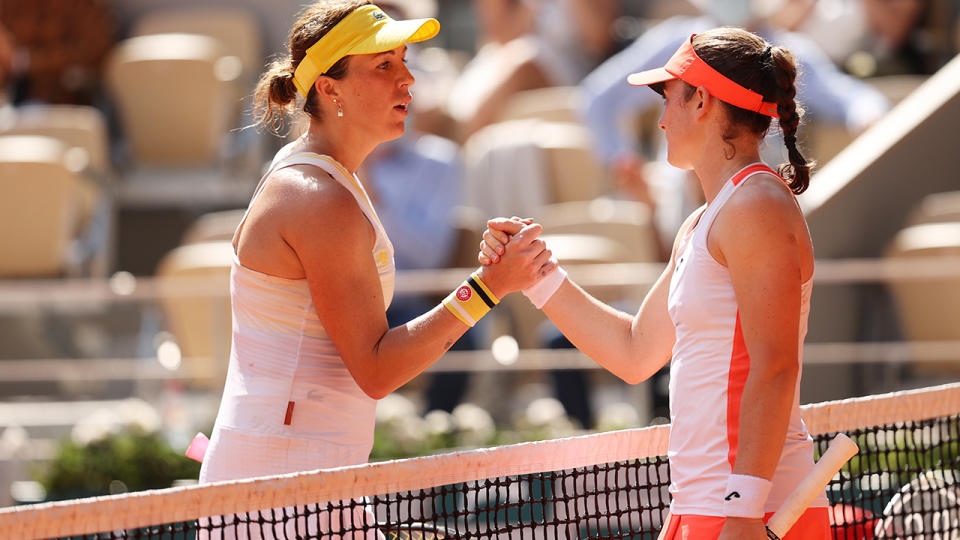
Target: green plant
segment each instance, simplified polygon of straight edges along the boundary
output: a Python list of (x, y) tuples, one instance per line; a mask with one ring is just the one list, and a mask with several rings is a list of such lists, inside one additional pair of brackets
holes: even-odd
[(174, 480), (198, 477), (200, 464), (187, 458), (180, 452), (174, 451), (159, 433), (145, 433), (139, 430), (126, 429), (82, 445), (70, 440), (62, 442), (55, 457), (37, 478), (47, 491), (47, 500), (60, 500), (72, 498), (102, 495), (126, 491), (136, 491), (170, 487)]

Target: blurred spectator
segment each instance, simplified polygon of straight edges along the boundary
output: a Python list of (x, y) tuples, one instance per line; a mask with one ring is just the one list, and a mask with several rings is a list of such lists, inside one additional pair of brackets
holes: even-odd
[[(712, 2), (697, 0), (696, 4), (705, 12), (701, 17), (674, 17), (658, 23), (643, 34), (632, 44), (594, 70), (581, 84), (586, 96), (584, 119), (594, 135), (597, 154), (610, 168), (623, 192), (651, 205), (665, 245), (672, 245), (673, 237), (681, 222), (701, 202), (693, 197), (686, 173), (668, 166), (663, 156), (653, 165), (647, 167), (646, 160), (638, 147), (632, 124), (641, 113), (660, 103), (661, 98), (656, 93), (629, 86), (625, 78), (631, 73), (662, 66), (689, 35), (722, 25), (745, 26), (756, 31), (770, 41), (788, 47), (796, 56), (800, 65), (798, 97), (813, 119), (845, 125), (849, 132), (858, 133), (882, 117), (890, 107), (887, 100), (872, 87), (839, 71), (813, 41), (801, 34), (781, 31), (765, 23), (780, 3), (743, 0)], [(768, 142), (767, 147), (779, 153), (782, 144)], [(772, 128), (770, 137), (779, 137), (778, 131)], [(770, 160), (781, 161), (778, 153)]]
[(448, 100), (448, 112), (459, 127), (458, 132), (460, 140), (464, 140), (481, 128), (496, 121), (505, 101), (516, 92), (550, 86), (575, 85), (592, 65), (592, 60), (608, 52), (613, 42), (608, 30), (616, 13), (615, 3), (610, 0), (472, 0), (477, 22), (479, 50), (467, 64), (451, 89)]
[(786, 28), (807, 34), (822, 47), (834, 62), (858, 77), (866, 77), (907, 74), (932, 74), (955, 54), (956, 43), (953, 37), (958, 5), (948, 0), (789, 0), (785, 17), (779, 17), (777, 23)]
[(113, 44), (113, 26), (104, 0), (48, 0), (38, 2), (18, 1), (0, 3), (0, 24), (6, 27), (12, 37), (15, 54), (24, 60), (24, 65), (14, 73), (13, 103), (20, 103), (33, 101), (60, 104), (93, 104), (98, 90), (102, 61)]
[(547, 45), (555, 49), (568, 60), (574, 81), (579, 81), (604, 60), (615, 52), (618, 46), (612, 27), (621, 10), (615, 0), (537, 0), (539, 11), (536, 18), (536, 33), (542, 36)]

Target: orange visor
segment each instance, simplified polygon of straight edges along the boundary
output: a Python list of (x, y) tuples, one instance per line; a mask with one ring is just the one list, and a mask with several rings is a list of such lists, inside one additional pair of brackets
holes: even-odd
[(695, 87), (703, 87), (714, 97), (734, 106), (776, 118), (778, 118), (776, 103), (764, 102), (761, 95), (740, 85), (726, 77), (711, 67), (698, 56), (693, 48), (692, 41), (696, 34), (693, 34), (674, 54), (664, 67), (631, 74), (627, 79), (630, 84), (636, 86), (648, 86), (676, 79), (680, 79)]

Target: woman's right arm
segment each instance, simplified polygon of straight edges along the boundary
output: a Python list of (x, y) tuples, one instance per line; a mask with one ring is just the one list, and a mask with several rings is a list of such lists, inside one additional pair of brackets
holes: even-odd
[[(676, 242), (673, 253), (665, 269), (648, 292), (637, 313), (632, 316), (597, 300), (567, 277), (541, 309), (570, 341), (577, 348), (607, 370), (630, 384), (636, 384), (652, 376), (670, 360), (675, 339), (675, 330), (667, 308), (667, 300), (670, 281), (673, 274)], [(489, 222), (485, 233), (480, 261), (486, 264), (498, 259), (499, 248), (514, 240), (508, 236), (521, 228), (515, 220), (497, 219)], [(679, 239), (694, 219), (691, 215), (680, 229)]]
[[(391, 329), (386, 320), (382, 290), (377, 267), (371, 254), (375, 240), (372, 227), (350, 193), (339, 184), (316, 182), (309, 191), (295, 190), (284, 198), (281, 236), (297, 255), (309, 285), (317, 315), (349, 371), (362, 390), (371, 397), (379, 399), (412, 379), (439, 358), (469, 328), (442, 305), (403, 325)], [(486, 267), (479, 275), (495, 295), (501, 296), (534, 283), (538, 272), (550, 269), (550, 252), (544, 250), (543, 242), (535, 239), (541, 228), (533, 224), (517, 234), (517, 246), (511, 246), (503, 268)]]
[(674, 341), (674, 329), (667, 310), (667, 293), (673, 267), (672, 260), (647, 294), (638, 312), (634, 316), (620, 311), (598, 300), (567, 278), (543, 307), (543, 311), (576, 347), (607, 370), (630, 384), (636, 384), (650, 377), (669, 361)]

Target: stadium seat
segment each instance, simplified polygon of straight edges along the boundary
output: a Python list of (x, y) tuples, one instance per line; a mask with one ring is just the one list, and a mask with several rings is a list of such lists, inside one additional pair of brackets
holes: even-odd
[(960, 191), (950, 191), (930, 194), (922, 199), (911, 211), (907, 219), (907, 225), (916, 225), (928, 223), (949, 222), (960, 222)]
[[(244, 8), (224, 5), (196, 5), (198, 6), (166, 7), (149, 12), (138, 19), (131, 31), (131, 36), (171, 33), (184, 33), (204, 35), (220, 41), (228, 54), (236, 56), (242, 65), (242, 71), (238, 79), (238, 98), (249, 95), (258, 77), (263, 70), (265, 61), (260, 27), (254, 15)], [(235, 104), (240, 105), (239, 98)]]
[(183, 245), (211, 242), (224, 241), (231, 242), (235, 231), (245, 212), (245, 208), (235, 210), (228, 210), (206, 213), (195, 220), (184, 233), (181, 243)]
[(488, 216), (533, 215), (546, 204), (579, 200), (591, 200), (609, 191), (609, 180), (604, 168), (593, 155), (589, 135), (585, 127), (565, 122), (550, 122), (534, 119), (503, 121), (486, 127), (476, 132), (463, 146), (467, 169), (465, 193), (467, 203), (477, 207)]
[(0, 135), (42, 135), (56, 138), (73, 147), (84, 148), (89, 158), (89, 169), (96, 174), (109, 176), (112, 168), (106, 121), (102, 113), (92, 106), (57, 104), (32, 104), (10, 109), (0, 116)]
[(187, 377), (194, 379), (196, 386), (216, 390), (222, 389), (230, 352), (231, 318), (229, 292), (229, 279), (233, 250), (231, 242), (206, 242), (177, 247), (165, 255), (158, 265), (156, 276), (161, 283), (162, 291), (161, 304), (168, 328), (175, 338), (183, 359), (182, 369)]
[(561, 203), (571, 201), (589, 201), (611, 192), (611, 186), (606, 169), (595, 156), (588, 130), (584, 127), (572, 124), (554, 123), (545, 123), (539, 127), (539, 144), (544, 154), (548, 177), (548, 184), (551, 196), (550, 203)]
[(242, 70), (239, 58), (230, 55), (219, 41), (211, 37), (194, 34), (156, 34), (131, 38), (119, 43), (110, 54), (106, 66), (107, 86), (118, 110), (123, 130), (131, 144), (133, 159), (140, 164), (163, 166), (190, 166), (211, 165), (217, 162), (227, 132), (233, 126), (236, 90), (233, 85)]
[(500, 121), (524, 119), (538, 119), (553, 122), (559, 122), (580, 123), (581, 95), (578, 87), (548, 87), (517, 92), (507, 100), (500, 116)]
[[(960, 277), (955, 276), (933, 279), (907, 279), (891, 281), (890, 287), (897, 306), (898, 314), (905, 337), (911, 341), (960, 341)], [(893, 259), (931, 258), (935, 261), (937, 257), (960, 257), (960, 221), (959, 222), (927, 223), (906, 227), (896, 235), (887, 250), (886, 255)], [(921, 364), (916, 365), (918, 371), (927, 374), (941, 374), (960, 375), (960, 368), (957, 364)], [(937, 261), (929, 263), (937, 266)]]
[(659, 262), (660, 256), (651, 214), (648, 207), (640, 202), (599, 198), (589, 201), (574, 201), (549, 205), (543, 208), (537, 219), (544, 227), (545, 235), (569, 234), (591, 235), (607, 239), (617, 244), (617, 252), (601, 262)]
[(81, 173), (90, 162), (84, 149), (71, 147), (56, 138), (31, 135), (0, 135), (0, 187), (4, 194), (0, 199), (0, 254), (0, 277), (52, 277), (82, 274), (91, 254), (83, 248), (83, 238), (100, 194), (98, 187)]

